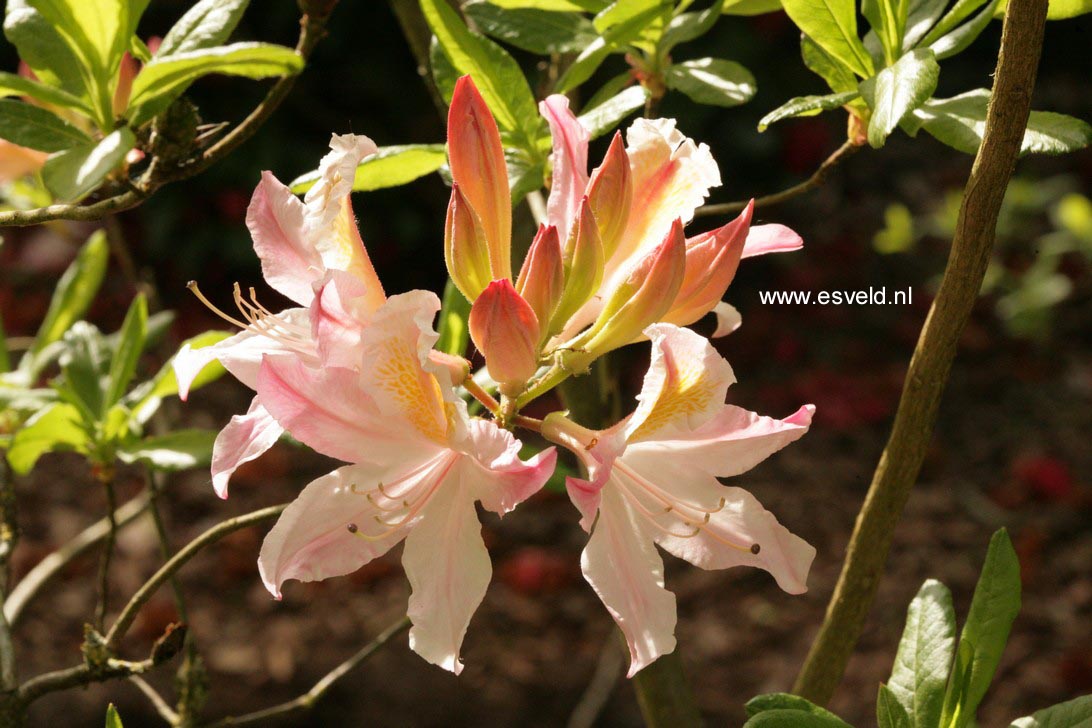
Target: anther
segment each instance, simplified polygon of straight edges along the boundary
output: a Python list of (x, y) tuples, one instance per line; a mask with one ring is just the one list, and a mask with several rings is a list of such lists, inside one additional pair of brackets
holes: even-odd
[(760, 553), (761, 547), (759, 543), (754, 543), (750, 548), (751, 553), (756, 555)]
[(349, 533), (354, 534), (358, 532), (358, 526), (354, 523), (350, 523), (346, 526)]

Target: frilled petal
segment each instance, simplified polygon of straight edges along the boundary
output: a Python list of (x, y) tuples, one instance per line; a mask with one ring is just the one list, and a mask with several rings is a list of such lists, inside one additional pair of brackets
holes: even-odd
[(259, 397), (254, 397), (246, 415), (235, 415), (218, 435), (214, 443), (211, 465), (212, 483), (216, 494), (221, 498), (227, 499), (229, 480), (236, 470), (245, 463), (256, 459), (272, 447), (280, 437), (284, 430), (262, 405)]
[(179, 396), (184, 402), (187, 398), (191, 384), (198, 375), (210, 362), (218, 360), (234, 376), (241, 382), (252, 389), (256, 388), (259, 368), (264, 355), (293, 355), (309, 366), (317, 366), (319, 362), (316, 347), (309, 333), (308, 310), (301, 308), (292, 308), (262, 319), (260, 325), (240, 332), (211, 346), (194, 349), (185, 344), (173, 359), (172, 364), (179, 386)]
[(325, 366), (359, 369), (362, 363), (361, 336), (375, 310), (369, 299), (367, 288), (358, 278), (344, 271), (330, 270), (321, 281), (315, 284), (315, 299), (310, 311), (312, 335), (316, 342), (319, 357)]
[(713, 312), (716, 316), (717, 324), (711, 338), (718, 338), (729, 334), (737, 330), (742, 324), (742, 318), (740, 312), (733, 306), (725, 302), (721, 302), (714, 307)]
[[(267, 589), (279, 600), (283, 583), (290, 579), (306, 582), (321, 580), (350, 573), (387, 551), (402, 539), (414, 521), (408, 521), (403, 528), (378, 527), (376, 519), (385, 519), (389, 514), (375, 505), (373, 500), (366, 497), (365, 492), (383, 478), (384, 472), (365, 466), (352, 465), (340, 468), (311, 482), (285, 510), (267, 536), (262, 546), (258, 563), (261, 577)], [(366, 538), (361, 535), (370, 524), (375, 537)], [(355, 535), (349, 528), (351, 523), (359, 529)]]
[(736, 381), (729, 363), (715, 351), (705, 338), (689, 330), (669, 324), (655, 324), (644, 331), (652, 343), (652, 358), (638, 399), (639, 404), (627, 426), (627, 440), (632, 442), (659, 437), (658, 432), (669, 425), (691, 429), (701, 426), (722, 408), (727, 388)]
[(448, 480), (439, 484), (415, 527), (407, 537), (403, 557), (403, 564), (412, 589), (407, 612), (413, 624), (409, 637), (411, 648), (426, 660), (456, 674), (462, 671), (459, 651), (470, 620), (483, 598), (491, 577), (491, 563), (482, 538), (471, 486), (461, 474), (454, 470)]
[(749, 230), (741, 257), (746, 258), (769, 253), (789, 252), (800, 249), (803, 245), (802, 238), (788, 227), (778, 224), (754, 225)]
[(312, 283), (323, 275), (325, 268), (319, 253), (311, 243), (305, 221), (306, 209), (301, 201), (269, 171), (265, 171), (248, 207), (246, 221), (252, 237), (255, 251), (261, 260), (263, 275), (270, 286), (302, 306), (309, 305), (313, 297)]
[(567, 239), (571, 228), (579, 213), (582, 198), (588, 185), (587, 161), (589, 134), (570, 110), (568, 97), (556, 93), (539, 103), (540, 112), (549, 124), (552, 138), (552, 179), (550, 193), (547, 204), (547, 222), (556, 227), (563, 242)]
[(350, 134), (342, 135), (333, 134), (329, 143), (330, 151), (320, 160), (318, 181), (309, 189), (305, 196), (306, 213), (313, 230), (320, 230), (331, 224), (341, 212), (342, 203), (351, 194), (355, 176), (356, 168), (363, 159), (377, 152), (378, 148), (368, 136)]
[(598, 519), (581, 559), (583, 574), (614, 618), (625, 635), (631, 657), (629, 677), (662, 655), (672, 652), (675, 648), (676, 603), (674, 595), (664, 588), (663, 563), (651, 538), (643, 532), (637, 519), (616, 491), (608, 487), (604, 492)]
[(473, 419), (468, 424), (468, 447), (471, 457), (465, 458), (465, 477), (477, 499), (489, 510), (504, 515), (542, 488), (553, 472), (556, 462), (556, 450), (551, 447), (524, 461), (519, 458), (521, 444), (509, 431), (501, 429), (492, 421)]

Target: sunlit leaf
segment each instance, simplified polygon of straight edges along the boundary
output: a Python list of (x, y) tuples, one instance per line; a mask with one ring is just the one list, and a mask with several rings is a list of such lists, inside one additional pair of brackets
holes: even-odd
[(76, 201), (99, 187), (108, 174), (121, 165), (129, 151), (135, 146), (136, 139), (129, 127), (121, 127), (97, 143), (78, 145), (52, 155), (46, 160), (41, 172), (43, 183), (58, 200)]
[(854, 0), (783, 0), (784, 9), (793, 21), (803, 32), (828, 53), (864, 79), (873, 76), (873, 63), (857, 34), (856, 6)]
[(578, 52), (597, 38), (597, 33), (589, 20), (578, 13), (555, 12), (531, 8), (506, 9), (482, 0), (476, 0), (463, 5), (463, 11), (484, 34), (539, 55)]
[(147, 305), (143, 294), (138, 294), (129, 309), (119, 332), (119, 340), (112, 357), (108, 378), (108, 386), (104, 400), (104, 407), (110, 407), (120, 400), (132, 380), (146, 338), (148, 318)]
[(818, 96), (812, 96), (798, 97), (790, 100), (781, 106), (765, 115), (758, 123), (758, 131), (764, 131), (771, 124), (786, 118), (812, 116), (828, 110), (839, 108), (860, 96), (856, 90), (843, 93)]
[(237, 25), (249, 3), (249, 0), (200, 0), (181, 17), (163, 38), (157, 51), (158, 56), (167, 56), (221, 45), (228, 39)]
[(751, 99), (756, 91), (756, 83), (752, 74), (740, 64), (722, 59), (704, 58), (670, 65), (663, 75), (668, 88), (680, 91), (698, 103), (728, 107), (737, 106)]
[[(386, 147), (381, 147), (377, 153), (366, 158), (357, 166), (354, 178), (353, 191), (368, 191), (399, 186), (410, 182), (437, 170), (446, 162), (446, 149), (444, 144), (418, 144)], [(317, 182), (320, 176), (317, 170), (296, 178), (289, 186), (295, 194), (303, 194)]]
[(45, 453), (57, 450), (73, 450), (85, 452), (90, 444), (87, 432), (83, 429), (79, 412), (73, 405), (65, 403), (55, 403), (41, 410), (33, 416), (15, 433), (7, 453), (7, 461), (16, 475), (24, 475), (30, 472), (39, 458)]
[(935, 90), (939, 76), (939, 67), (932, 51), (928, 49), (918, 49), (902, 57), (894, 65), (884, 69), (874, 78), (862, 83), (860, 89), (873, 111), (868, 128), (868, 140), (871, 146), (878, 148), (883, 145), (887, 137), (903, 118), (930, 98)]
[(21, 146), (45, 152), (56, 152), (76, 146), (90, 144), (91, 140), (86, 134), (46, 109), (27, 103), (0, 98), (0, 138)]
[(124, 446), (118, 450), (118, 458), (127, 463), (143, 462), (153, 469), (163, 471), (175, 471), (205, 466), (211, 462), (213, 446), (218, 433), (211, 430), (183, 429), (160, 436), (147, 438), (131, 445)]
[(581, 114), (578, 119), (582, 126), (588, 130), (591, 139), (595, 139), (612, 130), (627, 116), (643, 106), (649, 95), (648, 91), (643, 87), (638, 85), (626, 89)]
[[(30, 356), (39, 353), (47, 346), (61, 339), (63, 335), (87, 310), (99, 289), (106, 269), (109, 253), (105, 231), (99, 230), (90, 236), (78, 254), (57, 283), (46, 314), (29, 351)], [(29, 367), (29, 356), (23, 359)]]

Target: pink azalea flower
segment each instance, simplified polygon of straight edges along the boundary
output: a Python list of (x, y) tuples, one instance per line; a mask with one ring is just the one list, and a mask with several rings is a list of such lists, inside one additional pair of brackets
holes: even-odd
[(551, 448), (524, 462), (519, 459), (520, 442), (490, 421), (468, 418), (464, 402), (455, 397), (444, 370), (431, 364), (428, 354), (437, 336), (430, 325), (440, 306), (436, 296), (423, 290), (391, 297), (375, 312), (362, 336), (362, 366), (356, 369), (335, 367), (311, 368), (298, 357), (283, 355), (265, 356), (257, 379), (258, 396), (269, 414), (292, 435), (319, 452), (351, 463), (311, 482), (285, 511), (263, 544), (258, 565), (267, 588), (277, 597), (285, 580), (314, 581), (351, 572), (405, 540), (403, 563), (412, 588), (407, 615), (412, 619), (410, 647), (427, 660), (457, 674), (463, 667), (458, 654), (469, 620), (482, 599), (491, 576), (491, 563), (480, 533), (475, 501), (502, 516), (542, 487), (553, 470), (557, 453)]
[(573, 449), (588, 468), (589, 479), (567, 478), (567, 489), (582, 516), (581, 524), (591, 535), (581, 559), (583, 573), (624, 632), (631, 652), (630, 676), (675, 647), (676, 599), (664, 586), (663, 562), (654, 545), (705, 569), (719, 569), (746, 564), (770, 571), (783, 591), (802, 594), (816, 549), (788, 531), (746, 490), (721, 485), (717, 479), (743, 473), (808, 431), (814, 409), (810, 404), (780, 421), (723, 403), (727, 388), (735, 379), (730, 365), (699, 335), (670, 324), (656, 324), (645, 331), (652, 343), (652, 358), (635, 413), (604, 432), (590, 432), (556, 415), (548, 416), (543, 431), (549, 438)]
[[(241, 318), (221, 313), (193, 286), (203, 301), (243, 331), (215, 345), (195, 350), (184, 347), (173, 360), (181, 397), (185, 399), (193, 379), (210, 362), (217, 359), (240, 381), (254, 389), (263, 355), (288, 353), (308, 365), (358, 366), (360, 333), (373, 313), (386, 299), (359, 234), (349, 198), (357, 163), (377, 150), (373, 142), (365, 136), (332, 136), (331, 150), (320, 162), (320, 178), (302, 202), (269, 172), (265, 172), (251, 200), (246, 219), (267, 284), (299, 305), (274, 314), (257, 301), (252, 288), (248, 297), (236, 286), (235, 299)], [(226, 499), (229, 479), (239, 466), (263, 454), (284, 432), (256, 397), (245, 415), (235, 416), (219, 435), (214, 448), (212, 470), (214, 489)]]

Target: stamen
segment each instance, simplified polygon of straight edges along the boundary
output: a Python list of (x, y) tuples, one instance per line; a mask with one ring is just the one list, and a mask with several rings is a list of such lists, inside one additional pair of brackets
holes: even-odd
[(677, 533), (657, 521), (655, 515), (647, 509), (633, 493), (623, 486), (621, 489), (624, 495), (628, 496), (631, 504), (643, 515), (647, 518), (651, 525), (668, 535), (679, 538), (686, 539), (695, 537), (701, 532), (701, 528), (695, 526), (687, 521), (683, 521), (683, 526), (694, 529), (692, 532), (683, 534)]
[(615, 460), (614, 466), (636, 484), (666, 506), (665, 513), (678, 508), (687, 509), (706, 516), (720, 512), (726, 505), (726, 499), (721, 497), (716, 508), (711, 509), (703, 507), (675, 498), (619, 460)]
[(355, 535), (358, 531), (358, 526), (354, 523), (348, 523), (347, 528), (348, 532)]
[(751, 553), (755, 555), (759, 554), (761, 550), (761, 545), (757, 543), (753, 543), (750, 549)]
[(243, 329), (247, 329), (248, 325), (225, 313), (220, 309), (211, 303), (200, 290), (195, 281), (188, 281), (187, 287), (206, 307), (218, 316), (233, 325)]

